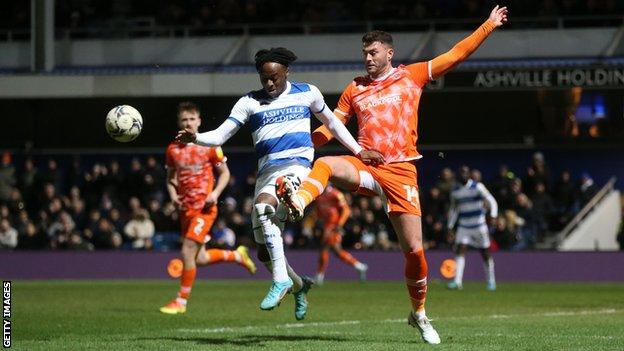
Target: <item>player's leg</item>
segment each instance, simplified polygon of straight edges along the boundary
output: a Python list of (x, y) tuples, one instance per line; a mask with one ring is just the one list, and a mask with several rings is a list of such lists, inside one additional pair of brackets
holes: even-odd
[[(288, 276), (292, 279), (293, 283), (292, 291), (295, 302), (295, 318), (298, 320), (302, 320), (306, 317), (308, 307), (307, 294), (314, 282), (311, 278), (304, 276), (299, 276), (291, 266), (286, 258), (286, 267), (288, 272)], [(277, 210), (277, 214), (274, 218), (274, 222), (279, 228), (283, 232), (286, 223), (287, 211), (285, 207), (281, 204), (279, 204)], [(302, 176), (309, 171), (306, 169), (299, 169), (294, 173), (298, 176)]]
[(422, 234), (421, 217), (415, 214), (409, 213), (392, 212), (388, 215), (399, 240), (400, 246), (406, 258), (405, 272), (406, 282), (412, 305), (412, 311), (408, 318), (408, 323), (413, 326), (419, 329), (423, 338), (427, 343), (436, 344), (440, 343), (440, 339), (438, 334), (430, 323), (430, 320), (426, 317), (425, 308), (425, 303), (427, 291), (427, 278), (428, 268), (422, 244)]
[(161, 313), (171, 314), (186, 313), (186, 307), (196, 275), (196, 266), (195, 262), (197, 254), (203, 245), (198, 242), (188, 238), (184, 238), (181, 251), (183, 264), (183, 268), (180, 283), (180, 287), (176, 298), (166, 305), (160, 308)]
[(450, 289), (458, 289), (458, 290), (463, 288), (463, 274), (465, 266), (465, 254), (467, 250), (467, 245), (461, 242), (460, 230), (458, 230), (457, 236), (455, 253), (456, 253), (455, 259), (456, 263), (456, 273), (453, 281), (446, 286)]
[(319, 252), (319, 257), (316, 275), (315, 280), (316, 284), (321, 285), (324, 283), (324, 279), (325, 273), (327, 269), (329, 261), (329, 246), (323, 245)]
[(337, 187), (344, 190), (355, 191), (360, 187), (360, 179), (359, 170), (351, 159), (355, 159), (361, 163), (357, 158), (346, 156), (329, 156), (327, 157), (322, 157), (316, 160), (311, 171), (298, 189), (287, 177), (278, 178), (277, 183), (277, 195), (282, 203), (288, 208), (292, 218), (299, 221), (303, 216), (305, 208), (319, 196), (324, 190), (330, 180)]
[(487, 282), (487, 289), (491, 291), (496, 291), (496, 284), (494, 266), (494, 261), (490, 254), (489, 248), (490, 248), (489, 232), (487, 227), (483, 226), (480, 231), (480, 240), (479, 245), (480, 251), (484, 264), (484, 268), (486, 276)]
[(255, 274), (256, 270), (257, 270), (255, 264), (248, 254), (248, 249), (244, 246), (240, 246), (235, 250), (229, 250), (213, 248), (207, 250), (203, 245), (197, 256), (196, 262), (197, 266), (203, 266), (210, 265), (222, 262), (227, 263), (236, 263), (248, 270), (251, 274)]
[(287, 269), (282, 237), (280, 228), (274, 223), (273, 219), (276, 215), (277, 201), (273, 196), (267, 193), (260, 193), (256, 198), (254, 209), (255, 224), (254, 231), (258, 227), (262, 234), (262, 239), (269, 257), (272, 276), (272, 284), (268, 293), (261, 303), (260, 308), (264, 310), (270, 310), (278, 306), (281, 301), (291, 289), (293, 285), (293, 281), (289, 278)]
[(365, 281), (368, 268), (368, 266), (358, 260), (348, 252), (344, 250), (341, 244), (342, 240), (342, 236), (339, 232), (334, 232), (331, 236), (331, 238), (329, 242), (332, 250), (337, 257), (343, 262), (355, 268), (359, 273), (359, 277), (361, 281)]

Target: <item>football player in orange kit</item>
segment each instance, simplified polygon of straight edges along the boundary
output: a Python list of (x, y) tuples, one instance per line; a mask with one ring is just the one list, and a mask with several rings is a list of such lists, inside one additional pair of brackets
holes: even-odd
[[(225, 157), (220, 147), (209, 147), (173, 142), (168, 147), (166, 153), (167, 179), (167, 185), (170, 196), (180, 212), (181, 232), (184, 237), (182, 247), (182, 267), (180, 288), (176, 298), (166, 305), (160, 308), (161, 312), (171, 314), (186, 313), (186, 306), (196, 274), (196, 265), (206, 265), (222, 262), (238, 263), (253, 274), (257, 271), (255, 265), (249, 256), (247, 248), (241, 246), (234, 251), (217, 249), (205, 250), (205, 245), (210, 239), (210, 231), (217, 216), (217, 208), (216, 204), (219, 196), (227, 184), (230, 176)], [(181, 129), (190, 128), (197, 131), (201, 123), (199, 109), (194, 103), (184, 102), (178, 106), (178, 123)], [(170, 263), (169, 268), (170, 274), (177, 275), (174, 271), (175, 264)], [(217, 171), (218, 175), (216, 185), (213, 169)]]
[(343, 194), (337, 189), (328, 184), (323, 194), (316, 199), (316, 214), (317, 218), (323, 225), (323, 229), (321, 241), (321, 248), (318, 267), (316, 277), (316, 283), (322, 286), (329, 260), (329, 253), (330, 248), (338, 258), (347, 264), (352, 266), (360, 273), (360, 280), (365, 281), (368, 266), (354, 258), (352, 255), (342, 248), (342, 236), (341, 229), (349, 218), (350, 213), (350, 209)]
[[(341, 188), (364, 194), (376, 194), (382, 197), (390, 220), (397, 234), (400, 245), (406, 259), (405, 270), (406, 283), (412, 306), (407, 322), (419, 330), (424, 341), (431, 344), (439, 344), (441, 339), (425, 314), (425, 301), (427, 289), (427, 264), (423, 250), (421, 217), (415, 160), (421, 157), (416, 148), (417, 134), (417, 113), (420, 97), (424, 87), (428, 82), (442, 76), (471, 55), (496, 28), (507, 22), (507, 8), (496, 6), (491, 12), (488, 19), (473, 33), (455, 45), (451, 50), (428, 61), (393, 67), (392, 60), (394, 53), (392, 37), (388, 32), (374, 31), (365, 34), (362, 39), (364, 64), (368, 75), (355, 78), (345, 89), (334, 112), (346, 122), (353, 115), (358, 116), (358, 142), (365, 150), (378, 151), (382, 157), (363, 160), (349, 156), (322, 157), (315, 162), (312, 171), (298, 189), (288, 177), (278, 179), (277, 192), (281, 200), (289, 209), (290, 217), (296, 220), (303, 216), (303, 209), (321, 194), (329, 181)], [(312, 134), (315, 147), (322, 145), (331, 138), (322, 126)]]

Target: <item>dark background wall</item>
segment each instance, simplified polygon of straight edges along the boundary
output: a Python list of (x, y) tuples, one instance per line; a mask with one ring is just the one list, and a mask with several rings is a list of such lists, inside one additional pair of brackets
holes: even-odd
[[(586, 110), (594, 106), (591, 100), (599, 96), (606, 115), (602, 120), (602, 137), (588, 138), (588, 129), (593, 122), (581, 121), (579, 127), (581, 136), (576, 138), (565, 138), (562, 131), (566, 113), (565, 106), (570, 103), (569, 90), (538, 91), (534, 90), (504, 91), (426, 91), (422, 98), (420, 107), (419, 144), (466, 144), (471, 143), (488, 144), (523, 143), (528, 139), (543, 144), (575, 144), (580, 141), (593, 143), (597, 142), (622, 143), (624, 126), (624, 98), (621, 90), (598, 90), (583, 92), (583, 105)], [(35, 149), (56, 148), (112, 148), (161, 147), (167, 144), (176, 133), (176, 105), (188, 97), (138, 98), (117, 97), (113, 98), (49, 99), (0, 99), (0, 116), (2, 123), (0, 130), (0, 148), (22, 148), (29, 142)], [(144, 128), (142, 135), (130, 144), (117, 143), (106, 135), (104, 125), (105, 114), (113, 107), (122, 104), (133, 105), (143, 114)], [(196, 97), (191, 99), (201, 106), (203, 118), (203, 130), (216, 127), (226, 118), (238, 97)], [(228, 142), (226, 146), (251, 146), (250, 130), (245, 127)], [(330, 108), (336, 105), (338, 95), (329, 95), (325, 97)], [(351, 120), (350, 129), (355, 130), (355, 123)]]

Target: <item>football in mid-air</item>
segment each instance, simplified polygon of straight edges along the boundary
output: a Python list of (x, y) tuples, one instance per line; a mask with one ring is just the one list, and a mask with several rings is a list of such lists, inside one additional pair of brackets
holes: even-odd
[(121, 142), (129, 142), (137, 138), (141, 132), (143, 123), (142, 117), (138, 110), (131, 106), (127, 105), (121, 105), (115, 107), (109, 111), (106, 117), (106, 122), (105, 124), (107, 133), (115, 140)]

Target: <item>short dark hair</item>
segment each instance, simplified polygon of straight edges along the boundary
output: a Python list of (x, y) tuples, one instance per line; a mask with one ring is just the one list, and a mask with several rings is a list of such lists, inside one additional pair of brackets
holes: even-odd
[(390, 45), (388, 46), (393, 47), (393, 39), (390, 33), (384, 31), (378, 30), (374, 30), (366, 33), (362, 38), (362, 43), (367, 46), (375, 42), (381, 42), (379, 43)]
[(275, 62), (283, 65), (287, 67), (293, 62), (297, 59), (297, 56), (291, 51), (283, 47), (279, 47), (275, 48), (267, 49), (262, 49), (255, 53), (255, 65), (258, 72), (259, 72), (264, 64), (268, 62)]
[(179, 115), (183, 112), (195, 112), (199, 114), (200, 112), (199, 107), (194, 103), (189, 101), (179, 102), (177, 109), (178, 115)]

